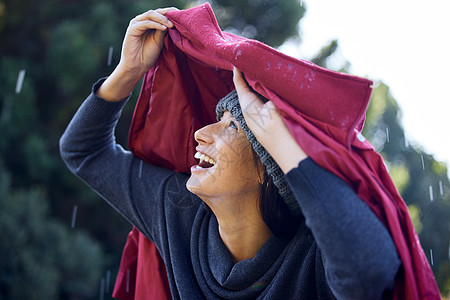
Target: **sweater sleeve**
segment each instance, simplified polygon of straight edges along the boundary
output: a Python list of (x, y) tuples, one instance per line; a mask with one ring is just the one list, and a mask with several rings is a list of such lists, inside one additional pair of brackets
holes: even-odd
[(123, 108), (128, 99), (118, 102), (109, 102), (96, 96), (95, 92), (103, 81), (101, 80), (95, 84), (92, 92), (79, 108), (60, 139), (60, 152), (63, 160), (71, 171), (86, 183), (147, 237), (152, 239), (153, 231), (158, 229), (153, 225), (163, 213), (164, 206), (163, 201), (169, 181), (179, 175), (172, 171), (150, 165), (137, 158), (131, 153), (125, 150), (115, 142), (114, 130)]
[(387, 230), (370, 209), (343, 180), (319, 166), (312, 159), (308, 158), (300, 162), (298, 167), (286, 174), (286, 178), (296, 198), (305, 217), (306, 225), (310, 228), (322, 254), (327, 280), (332, 291), (338, 299), (381, 299), (383, 294), (393, 290), (395, 277), (400, 265), (400, 261), (393, 241)]

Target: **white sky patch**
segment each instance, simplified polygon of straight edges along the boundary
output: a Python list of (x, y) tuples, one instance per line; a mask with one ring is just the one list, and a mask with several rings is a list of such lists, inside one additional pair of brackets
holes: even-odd
[(425, 2), (400, 0), (394, 1), (383, 0), (373, 1), (341, 0), (304, 0), (307, 11), (301, 22), (302, 43), (291, 41), (281, 47), (281, 51), (298, 58), (309, 59), (333, 39), (339, 40), (339, 55), (351, 62), (351, 73), (375, 80), (381, 80), (388, 85), (393, 96), (398, 102), (403, 113), (402, 123), (409, 139), (421, 145), (426, 152), (434, 155), (437, 160), (446, 162), (448, 167), (450, 162), (450, 94), (446, 89), (450, 84), (450, 76), (447, 72), (450, 68), (450, 19), (447, 15), (450, 10), (450, 1), (432, 0)]

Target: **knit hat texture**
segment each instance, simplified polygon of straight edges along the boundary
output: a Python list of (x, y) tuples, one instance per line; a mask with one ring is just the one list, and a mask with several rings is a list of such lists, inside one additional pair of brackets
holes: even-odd
[(225, 111), (229, 111), (240, 125), (240, 126), (244, 131), (253, 149), (256, 153), (262, 163), (266, 168), (267, 173), (272, 177), (273, 182), (278, 189), (279, 192), (292, 214), (296, 215), (300, 214), (300, 209), (292, 192), (284, 177), (284, 175), (277, 163), (266, 150), (258, 141), (252, 132), (248, 127), (244, 118), (239, 102), (237, 92), (234, 90), (220, 100), (216, 107), (217, 120), (219, 121), (222, 117)]

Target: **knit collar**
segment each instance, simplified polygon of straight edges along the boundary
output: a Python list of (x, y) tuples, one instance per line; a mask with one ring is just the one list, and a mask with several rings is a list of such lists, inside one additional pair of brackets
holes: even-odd
[[(222, 241), (219, 234), (217, 219), (214, 215), (205, 209), (200, 209), (193, 227), (193, 231), (191, 243), (191, 255), (194, 271), (202, 291), (208, 299), (215, 298), (231, 298), (235, 299), (246, 298), (256, 298), (265, 290), (279, 270), (291, 248), (292, 248), (306, 229), (304, 224), (291, 242), (272, 235), (258, 251), (254, 257), (234, 264), (231, 255)], [(194, 238), (198, 235), (198, 239)]]

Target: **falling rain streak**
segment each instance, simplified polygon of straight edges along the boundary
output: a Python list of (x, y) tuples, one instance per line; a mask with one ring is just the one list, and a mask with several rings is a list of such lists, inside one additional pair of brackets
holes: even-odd
[(22, 88), (24, 79), (25, 78), (26, 70), (20, 70), (16, 84), (15, 93), (17, 94), (21, 93)]
[(434, 265), (433, 252), (431, 248), (430, 251), (430, 255), (431, 265), (433, 266)]
[(421, 155), (421, 159), (422, 165), (423, 170), (425, 170), (425, 166), (424, 159), (423, 155)]
[(389, 129), (390, 128), (386, 128), (386, 142), (389, 143), (390, 142)]
[(127, 269), (126, 278), (126, 290), (127, 294), (129, 292), (130, 276), (130, 269)]
[(409, 147), (409, 143), (408, 139), (405, 138), (404, 140), (405, 148), (408, 148)]
[(110, 46), (108, 52), (107, 66), (111, 66), (113, 54), (113, 48), (114, 47)]
[(142, 175), (143, 161), (142, 159), (140, 162), (140, 164), (138, 176), (139, 179), (141, 179)]
[(103, 277), (101, 280), (100, 286), (99, 299), (102, 300), (104, 299), (105, 289), (105, 280)]
[(434, 200), (433, 193), (433, 189), (431, 185), (430, 184), (429, 189), (430, 201), (433, 201)]
[(443, 196), (444, 192), (443, 191), (443, 185), (442, 181), (439, 181), (439, 186), (440, 196)]
[(71, 224), (71, 228), (74, 228), (75, 226), (77, 214), (77, 205), (74, 205), (72, 215)]
[(106, 272), (106, 284), (105, 289), (106, 293), (108, 293), (109, 295), (110, 289), (110, 284), (111, 276), (111, 272), (112, 271), (108, 270)]

